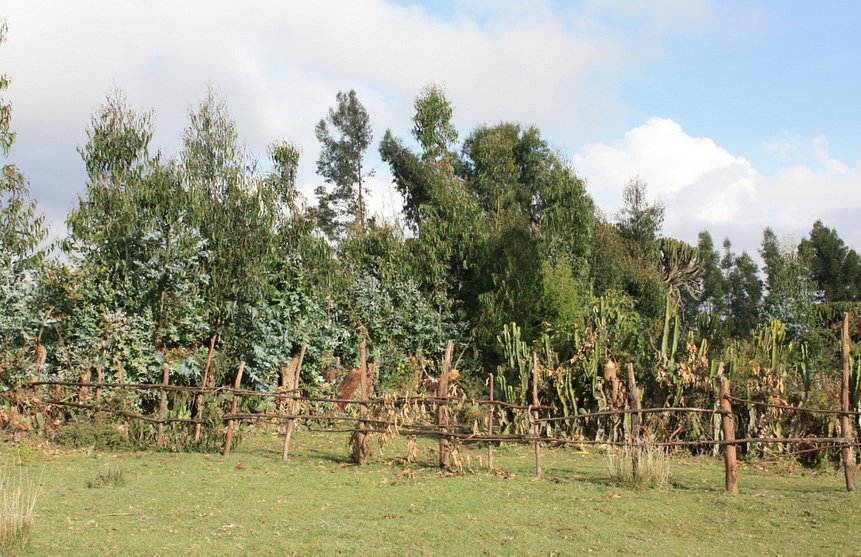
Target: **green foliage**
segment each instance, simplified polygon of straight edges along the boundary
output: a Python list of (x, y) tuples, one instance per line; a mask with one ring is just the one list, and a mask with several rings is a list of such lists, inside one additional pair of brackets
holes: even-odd
[(62, 446), (70, 448), (91, 448), (97, 451), (126, 451), (132, 449), (133, 445), (130, 441), (115, 425), (80, 421), (76, 421), (65, 426), (55, 438), (55, 442)]
[(457, 140), (458, 134), (451, 121), (453, 114), (453, 107), (446, 97), (445, 92), (441, 87), (432, 84), (425, 87), (417, 97), (414, 104), (415, 112), (413, 119), (413, 135), (422, 147), (424, 160), (436, 160), (449, 155), (451, 148)]
[(767, 292), (763, 305), (763, 316), (767, 319), (777, 319), (786, 324), (787, 331), (792, 339), (803, 339), (808, 335), (813, 325), (811, 311), (816, 301), (816, 290), (814, 285), (808, 278), (810, 273), (806, 262), (792, 246), (780, 246), (772, 229), (765, 228), (760, 253), (765, 266)]
[[(40, 246), (47, 234), (43, 216), (38, 213), (35, 201), (30, 199), (28, 183), (13, 163), (7, 162), (16, 137), (11, 125), (12, 105), (0, 96), (0, 372), (0, 385), (8, 386), (21, 379), (32, 370), (30, 364), (39, 329), (40, 315), (37, 301), (42, 263), (47, 251)], [(10, 81), (6, 75), (0, 73), (0, 95), (8, 88)], [(6, 20), (0, 20), (0, 45), (5, 42), (7, 30)]]
[(330, 109), (328, 115), (318, 123), (315, 129), (316, 136), (321, 145), (321, 151), (317, 163), (317, 173), (325, 179), (326, 183), (333, 187), (332, 192), (322, 185), (315, 190), (318, 199), (319, 209), (318, 222), (321, 229), (333, 240), (339, 238), (345, 227), (353, 225), (360, 231), (364, 231), (367, 218), (365, 180), (373, 174), (363, 168), (363, 157), (372, 140), (372, 132), (367, 111), (357, 98), (355, 91), (351, 89), (348, 93), (340, 92), (336, 96), (337, 108)]
[(617, 228), (622, 238), (626, 240), (632, 255), (642, 260), (650, 258), (653, 251), (653, 245), (659, 236), (663, 224), (665, 208), (660, 201), (650, 204), (647, 198), (647, 183), (639, 176), (634, 176), (628, 181), (623, 190), (623, 205), (617, 215)]
[[(499, 397), (522, 405), (530, 400), (533, 352), (538, 355), (540, 398), (568, 414), (620, 404), (623, 393), (613, 370), (633, 362), (644, 398), (651, 404), (713, 404), (718, 361), (754, 396), (823, 403), (840, 365), (838, 320), (844, 310), (857, 314), (861, 272), (858, 254), (819, 221), (800, 246), (780, 245), (771, 229), (763, 234), (764, 285), (751, 256), (734, 254), (728, 238), (721, 257), (705, 230), (695, 246), (660, 236), (665, 210), (659, 201), (649, 203), (645, 181), (635, 176), (627, 183), (615, 224), (598, 211), (570, 164), (535, 128), (511, 123), (482, 125), (461, 136), (453, 125), (453, 107), (442, 88), (431, 84), (416, 97), (410, 145), (386, 131), (378, 150), (404, 200), (404, 227), (367, 218), (365, 155), (373, 140), (368, 115), (353, 91), (342, 93), (315, 130), (322, 147), (316, 170), (324, 180), (315, 209), (303, 205), (296, 187), (300, 150), (287, 140), (276, 140), (268, 147), (269, 170), (259, 172), (256, 158), (246, 150), (225, 102), (213, 89), (192, 109), (179, 154), (151, 153), (154, 114), (131, 108), (120, 90), (111, 92), (92, 117), (80, 152), (87, 175), (86, 190), (69, 216), (64, 259), (48, 261), (41, 247), (46, 232), (20, 172), (7, 163), (0, 178), (0, 369), (6, 387), (32, 375), (73, 380), (98, 370), (106, 380), (159, 382), (161, 364), (169, 365), (173, 383), (200, 385), (211, 342), (215, 346), (211, 374), (216, 385), (228, 383), (240, 361), (246, 362), (244, 384), (260, 390), (273, 390), (284, 365), (305, 345), (302, 388), (314, 393), (328, 389), (339, 373), (358, 364), (360, 342), (366, 339), (369, 360), (377, 365), (382, 391), (411, 385), (451, 338), (460, 344), (461, 388), (478, 396), (487, 370), (495, 370)], [(749, 409), (743, 427), (819, 434), (834, 424), (788, 420)], [(655, 417), (651, 428), (701, 438), (711, 425), (699, 416), (683, 420)], [(0, 99), (0, 146), (6, 159), (13, 144), (10, 106)], [(167, 450), (189, 450), (189, 428), (176, 424), (167, 426)], [(129, 401), (110, 394), (109, 403), (152, 413), (158, 400), (150, 393)], [(580, 425), (560, 422), (559, 429), (573, 435), (597, 435), (608, 423)], [(153, 425), (132, 426), (131, 443), (152, 446)], [(191, 400), (171, 397), (170, 416), (191, 417)], [(218, 425), (226, 399), (206, 403), (203, 414)], [(520, 428), (526, 423), (523, 412), (504, 415), (504, 427)], [(198, 447), (217, 448), (220, 434), (212, 434)], [(853, 401), (857, 406), (861, 391), (853, 370)]]
[(811, 280), (818, 286), (825, 302), (848, 301), (856, 301), (861, 299), (861, 266), (858, 254), (853, 250), (849, 250), (834, 228), (829, 229), (819, 220), (814, 223), (808, 238), (802, 240), (799, 246), (799, 252), (809, 266)]
[(504, 363), (498, 370), (496, 377), (497, 388), (501, 399), (510, 403), (523, 405), (527, 404), (527, 400), (532, 372), (532, 356), (528, 344), (522, 340), (521, 330), (514, 322), (509, 325), (504, 325), (502, 334), (496, 338), (500, 345), (505, 358)]
[(725, 318), (728, 332), (733, 337), (747, 337), (760, 320), (763, 284), (758, 275), (758, 267), (751, 257), (745, 252), (737, 257), (731, 250), (731, 244), (728, 239), (724, 241), (724, 254), (721, 262), (721, 266), (725, 279), (725, 305), (727, 314)]
[(624, 239), (615, 226), (607, 222), (600, 215), (596, 215), (593, 225), (593, 240), (590, 260), (591, 280), (594, 295), (599, 297), (611, 290), (627, 293), (635, 303), (637, 311), (645, 318), (656, 320), (664, 316), (665, 294), (658, 266), (651, 261), (645, 262), (631, 255)]

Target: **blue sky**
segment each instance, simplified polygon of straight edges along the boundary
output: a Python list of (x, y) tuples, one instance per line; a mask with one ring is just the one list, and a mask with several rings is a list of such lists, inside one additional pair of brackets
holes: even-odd
[(635, 111), (628, 125), (632, 126), (644, 117), (657, 114), (668, 116), (682, 124), (689, 133), (711, 137), (734, 152), (745, 153), (756, 166), (775, 170), (774, 162), (762, 144), (779, 134), (792, 134), (808, 137), (824, 134), (828, 137), (833, 156), (856, 159), (861, 152), (858, 131), (861, 127), (861, 111), (857, 110), (861, 89), (861, 42), (858, 31), (861, 20), (861, 2), (764, 2), (749, 11), (754, 21), (747, 30), (744, 21), (735, 21), (741, 29), (733, 29), (734, 15), (727, 6), (717, 11), (727, 22), (698, 36), (678, 36), (667, 39), (664, 57), (638, 73), (622, 88), (622, 97)]
[[(455, 107), (455, 120), (464, 138), (475, 125), (508, 120), (537, 125), (547, 139), (568, 157), (599, 205), (612, 216), (626, 180), (638, 173), (667, 207), (666, 233), (693, 242), (699, 230), (709, 229), (718, 241), (728, 235), (739, 249), (756, 250), (764, 227), (772, 225), (780, 236), (797, 242), (819, 218), (861, 249), (861, 116), (857, 107), (861, 92), (861, 2), (713, 2), (709, 0), (585, 0), (578, 2), (491, 0), (444, 1), (334, 0), (241, 3), (225, 0), (149, 1), (70, 0), (61, 4), (44, 0), (8, 0), (0, 10), (11, 26), (7, 43), (0, 47), (0, 71), (12, 79), (13, 124), (20, 137), (11, 159), (20, 165), (58, 237), (64, 233), (63, 218), (84, 188), (85, 176), (75, 148), (83, 143), (89, 116), (111, 88), (122, 87), (132, 105), (155, 112), (155, 146), (169, 155), (176, 154), (188, 110), (212, 83), (225, 97), (249, 151), (263, 157), (269, 141), (290, 138), (303, 148), (298, 181), (308, 195), (321, 180), (313, 174), (318, 148), (312, 131), (339, 91), (354, 88), (370, 113), (377, 140), (390, 127), (398, 136), (408, 137), (413, 98), (425, 83), (443, 84)], [(388, 173), (373, 151), (368, 160), (376, 169), (371, 204), (382, 216), (394, 217), (400, 204)]]

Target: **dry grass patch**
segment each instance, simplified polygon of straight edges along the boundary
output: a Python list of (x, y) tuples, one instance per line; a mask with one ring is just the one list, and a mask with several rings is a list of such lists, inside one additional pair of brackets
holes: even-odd
[(7, 554), (14, 554), (28, 543), (33, 531), (35, 515), (35, 507), (41, 493), (40, 482), (30, 477), (25, 468), (18, 466), (5, 464), (0, 471), (0, 549)]
[[(629, 445), (608, 448), (606, 455), (607, 466), (610, 480), (620, 485), (641, 489), (656, 487), (663, 488), (669, 484), (670, 474), (670, 461), (668, 451), (663, 447), (657, 446), (652, 442), (645, 442), (637, 445)], [(636, 469), (634, 464), (636, 460), (637, 464)]]

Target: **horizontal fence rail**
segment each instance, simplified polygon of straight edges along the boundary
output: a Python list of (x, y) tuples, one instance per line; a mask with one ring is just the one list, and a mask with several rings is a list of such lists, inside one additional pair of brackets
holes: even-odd
[[(226, 396), (232, 409), (218, 418), (228, 425), (224, 453), (229, 454), (234, 429), (238, 423), (265, 420), (286, 423), (283, 458), (287, 458), (292, 430), (296, 421), (322, 424), (314, 431), (353, 434), (352, 447), (354, 462), (363, 464), (367, 456), (367, 436), (373, 434), (401, 435), (437, 438), (440, 442), (440, 467), (449, 468), (450, 443), (488, 443), (488, 468), (493, 469), (492, 443), (522, 443), (535, 445), (536, 474), (541, 475), (541, 445), (566, 446), (631, 446), (637, 449), (644, 445), (669, 448), (710, 446), (723, 448), (728, 493), (738, 492), (735, 447), (752, 444), (775, 445), (818, 445), (788, 454), (799, 454), (828, 449), (841, 449), (848, 490), (854, 487), (854, 458), (851, 450), (859, 446), (847, 424), (847, 417), (861, 415), (845, 406), (840, 410), (769, 403), (731, 396), (729, 379), (719, 370), (720, 391), (718, 408), (677, 407), (639, 408), (632, 366), (628, 366), (628, 407), (558, 416), (560, 408), (541, 404), (538, 398), (537, 358), (533, 360), (532, 405), (524, 405), (495, 400), (492, 388), (488, 399), (449, 396), (448, 391), (452, 345), (448, 345), (437, 392), (424, 396), (372, 397), (367, 367), (362, 349), (361, 376), (362, 387), (358, 399), (302, 396), (299, 384), (301, 360), (276, 391), (260, 392), (240, 388), (244, 363), (240, 365), (233, 386), (170, 385), (167, 366), (163, 367), (163, 380), (161, 384), (73, 381), (33, 381), (0, 395), (8, 399), (13, 391), (26, 391), (35, 394), (38, 387), (48, 388), (53, 396), (35, 399), (41, 404), (109, 414), (158, 426), (157, 445), (163, 446), (163, 424), (193, 424), (198, 428), (213, 423), (202, 418), (198, 397)], [(840, 416), (843, 421), (839, 437), (735, 437), (734, 403), (797, 412)], [(642, 441), (641, 418), (648, 414), (695, 414), (720, 416), (721, 438)], [(624, 428), (624, 440), (556, 437), (542, 434), (541, 425), (609, 417), (631, 417), (621, 423)], [(160, 392), (158, 415), (149, 416), (123, 408), (111, 408), (102, 403), (106, 391)], [(404, 420), (370, 413), (370, 409), (387, 410), (406, 405), (436, 407), (434, 412), (427, 411), (424, 415), (435, 423), (408, 423)], [(189, 393), (195, 399), (196, 415), (190, 418), (167, 417), (167, 396), (169, 392)], [(452, 421), (451, 405), (481, 406), (489, 409), (484, 428)], [(242, 398), (261, 398), (274, 399), (281, 411), (241, 412), (238, 407)], [(521, 411), (519, 424), (522, 432), (500, 432), (495, 430), (501, 410)], [(310, 413), (300, 411), (307, 403), (327, 403), (343, 412)], [(76, 400), (64, 400), (55, 393), (57, 388), (77, 389)], [(359, 406), (359, 415), (343, 414), (345, 407)], [(352, 428), (330, 427), (336, 422), (357, 424)]]

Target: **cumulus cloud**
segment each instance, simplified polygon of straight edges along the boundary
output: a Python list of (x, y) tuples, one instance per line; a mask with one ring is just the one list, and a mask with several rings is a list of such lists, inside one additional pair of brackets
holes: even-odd
[(652, 199), (661, 199), (666, 205), (665, 233), (694, 243), (698, 232), (707, 229), (718, 243), (727, 235), (739, 251), (757, 252), (763, 229), (771, 225), (780, 235), (801, 239), (810, 229), (814, 221), (820, 219), (839, 233), (851, 245), (861, 248), (861, 226), (857, 218), (861, 205), (861, 160), (852, 167), (830, 155), (826, 138), (816, 137), (806, 142), (790, 137), (781, 143), (775, 140), (773, 150), (783, 158), (791, 157), (805, 143), (810, 145), (810, 153), (797, 153), (800, 158), (815, 160), (816, 164), (791, 164), (772, 174), (760, 173), (746, 158), (733, 154), (710, 139), (689, 136), (678, 123), (666, 118), (651, 118), (641, 126), (629, 131), (617, 141), (587, 145), (573, 160), (577, 172), (585, 179), (597, 202), (610, 214), (619, 208), (623, 186), (632, 175), (639, 174), (647, 183)]

